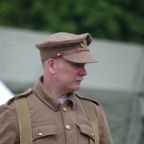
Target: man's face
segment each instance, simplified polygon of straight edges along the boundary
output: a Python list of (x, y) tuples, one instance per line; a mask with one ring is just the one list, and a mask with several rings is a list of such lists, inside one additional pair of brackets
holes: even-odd
[(83, 79), (83, 77), (87, 75), (86, 69), (85, 68), (85, 64), (79, 64), (70, 62), (63, 59), (58, 59), (56, 60), (55, 69), (55, 79), (57, 82), (57, 86), (62, 90), (67, 92), (71, 92), (74, 91), (79, 90), (81, 82)]

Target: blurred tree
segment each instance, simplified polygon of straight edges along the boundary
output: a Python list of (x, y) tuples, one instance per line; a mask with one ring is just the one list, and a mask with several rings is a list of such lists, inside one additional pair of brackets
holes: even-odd
[(80, 1), (74, 0), (42, 0), (0, 0), (0, 26), (9, 26), (37, 30), (55, 32), (60, 31), (64, 31), (76, 33), (88, 32), (92, 34), (93, 37), (105, 39), (118, 40), (130, 42), (134, 42), (143, 43), (144, 41), (144, 28), (143, 30), (144, 22), (144, 1), (140, 0), (78, 0)]

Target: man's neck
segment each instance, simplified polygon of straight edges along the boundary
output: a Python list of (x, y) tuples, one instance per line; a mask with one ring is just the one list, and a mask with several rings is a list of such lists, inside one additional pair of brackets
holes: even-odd
[(46, 76), (46, 79), (44, 76), (41, 80), (42, 83), (47, 93), (50, 97), (53, 97), (57, 99), (60, 99), (68, 97), (71, 93), (72, 93), (74, 92), (65, 91), (61, 89), (58, 87), (57, 88), (57, 83), (55, 83), (49, 79), (48, 80)]

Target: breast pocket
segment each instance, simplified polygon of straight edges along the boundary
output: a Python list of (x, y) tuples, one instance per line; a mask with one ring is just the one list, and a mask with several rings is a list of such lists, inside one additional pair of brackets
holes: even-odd
[(86, 144), (84, 143), (94, 144), (94, 137), (92, 127), (88, 125), (84, 124), (80, 124), (78, 125), (80, 133), (80, 137), (78, 138), (79, 140), (79, 144)]
[(56, 138), (57, 130), (55, 125), (46, 125), (42, 126), (34, 127), (32, 130), (33, 144), (48, 144), (48, 143), (52, 144), (56, 144), (55, 139), (56, 141)]

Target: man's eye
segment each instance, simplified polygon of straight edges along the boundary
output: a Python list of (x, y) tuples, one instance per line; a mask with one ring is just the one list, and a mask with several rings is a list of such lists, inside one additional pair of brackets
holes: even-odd
[(74, 67), (82, 67), (86, 64), (73, 63), (70, 64)]
[(71, 66), (76, 67), (78, 66), (78, 64), (72, 63), (71, 62)]

